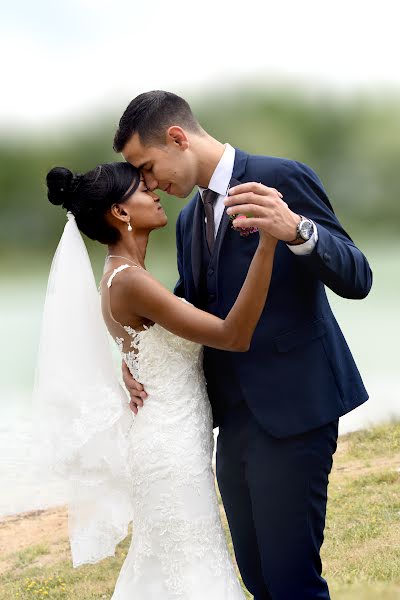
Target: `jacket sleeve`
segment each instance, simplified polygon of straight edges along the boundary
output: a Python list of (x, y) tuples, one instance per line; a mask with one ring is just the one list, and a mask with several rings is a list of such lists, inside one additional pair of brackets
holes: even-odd
[(310, 254), (302, 256), (296, 256), (296, 260), (304, 264), (313, 274), (317, 278), (339, 296), (352, 299), (361, 299), (367, 297), (372, 285), (372, 272), (366, 258), (356, 246), (348, 234), (344, 231), (335, 214), (320, 180), (311, 168), (300, 162), (287, 160), (282, 162), (282, 168), (277, 181), (277, 188), (284, 195), (284, 200), (292, 211), (309, 218), (315, 222), (318, 232), (318, 240), (314, 249)]
[(182, 244), (181, 223), (181, 212), (178, 216), (176, 224), (176, 236), (177, 258), (177, 263), (179, 278), (175, 286), (174, 290), (174, 294), (180, 297), (185, 297), (184, 291), (183, 272), (182, 256), (183, 256)]

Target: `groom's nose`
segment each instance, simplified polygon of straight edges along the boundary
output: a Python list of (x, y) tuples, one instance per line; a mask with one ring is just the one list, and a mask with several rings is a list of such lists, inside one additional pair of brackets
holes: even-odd
[(151, 191), (157, 189), (158, 185), (158, 180), (150, 173), (152, 172), (145, 172), (144, 170), (143, 175), (147, 189)]

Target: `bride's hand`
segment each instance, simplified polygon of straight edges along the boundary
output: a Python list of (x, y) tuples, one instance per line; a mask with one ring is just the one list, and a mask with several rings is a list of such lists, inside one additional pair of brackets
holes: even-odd
[(125, 386), (129, 394), (131, 399), (129, 405), (134, 414), (138, 413), (139, 408), (143, 407), (144, 400), (147, 398), (147, 394), (144, 390), (144, 386), (135, 380), (130, 372), (128, 367), (124, 361), (122, 361), (122, 375)]
[[(256, 227), (262, 236), (269, 236), (286, 242), (290, 242), (296, 238), (297, 227), (300, 217), (290, 209), (283, 199), (283, 195), (275, 188), (268, 187), (260, 183), (253, 182), (249, 182), (230, 188), (228, 197), (224, 201), (229, 215), (242, 214), (249, 214), (252, 215), (242, 220), (247, 228)], [(240, 226), (241, 220), (233, 221), (233, 225)]]

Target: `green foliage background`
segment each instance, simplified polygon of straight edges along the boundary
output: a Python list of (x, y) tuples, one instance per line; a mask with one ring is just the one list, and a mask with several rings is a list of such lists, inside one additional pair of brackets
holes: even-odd
[[(398, 176), (400, 164), (400, 107), (397, 96), (373, 96), (364, 94), (347, 98), (321, 93), (308, 96), (294, 87), (266, 90), (251, 90), (237, 89), (218, 95), (189, 100), (202, 124), (211, 135), (253, 153), (283, 156), (305, 162), (315, 170), (322, 180), (341, 222), (354, 238), (373, 235), (396, 236), (400, 213), (400, 204), (398, 200)], [(59, 239), (65, 219), (63, 211), (47, 202), (44, 180), (46, 173), (54, 165), (64, 165), (82, 173), (98, 163), (120, 159), (112, 150), (112, 138), (123, 107), (118, 107), (96, 120), (92, 118), (45, 130), (42, 134), (25, 132), (3, 135), (0, 145), (0, 217), (1, 227), (0, 252), (5, 268), (20, 258), (32, 260), (34, 256), (51, 255)], [(174, 251), (174, 222), (183, 202), (165, 197), (164, 204), (170, 219), (170, 227), (154, 234), (153, 251), (172, 258)], [(94, 254), (103, 257), (104, 251), (89, 242)]]

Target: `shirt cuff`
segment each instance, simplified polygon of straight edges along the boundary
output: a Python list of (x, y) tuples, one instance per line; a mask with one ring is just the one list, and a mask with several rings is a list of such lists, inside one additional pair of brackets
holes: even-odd
[(302, 256), (311, 254), (315, 247), (318, 240), (318, 232), (316, 224), (313, 221), (313, 234), (309, 240), (301, 244), (295, 245), (286, 245), (294, 254)]

